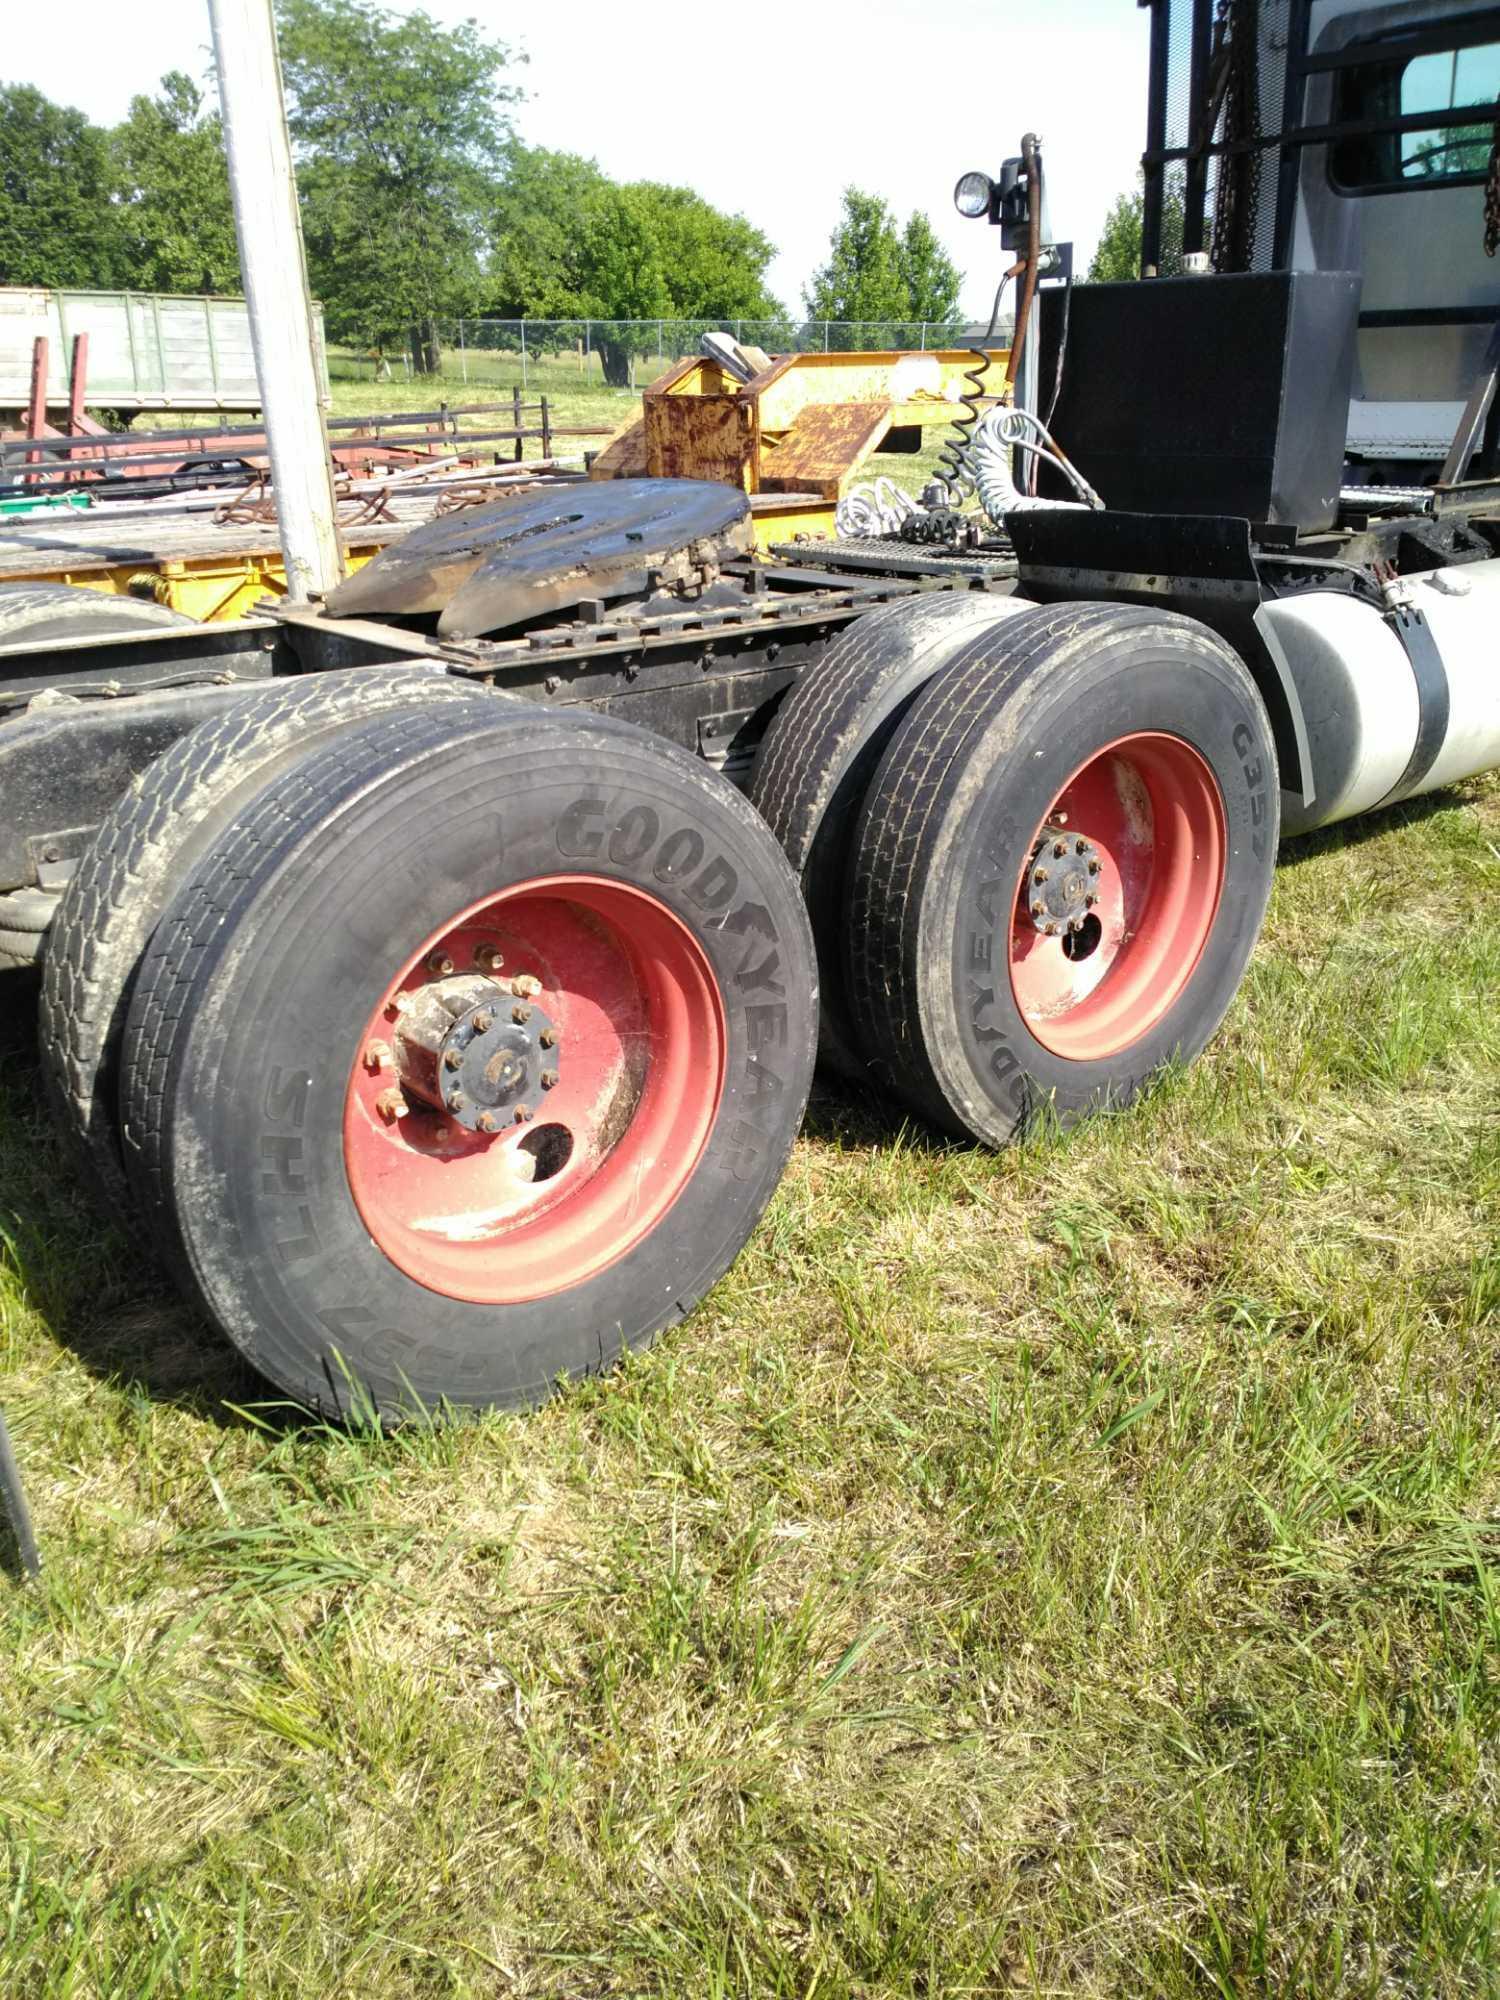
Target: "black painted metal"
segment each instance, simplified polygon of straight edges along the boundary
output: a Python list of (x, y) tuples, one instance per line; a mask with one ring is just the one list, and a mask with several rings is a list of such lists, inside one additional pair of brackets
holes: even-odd
[(1412, 667), (1419, 703), (1418, 731), (1409, 760), (1398, 781), (1378, 804), (1387, 805), (1418, 793), (1437, 758), (1447, 734), (1450, 717), (1450, 688), (1439, 648), (1420, 609), (1404, 607), (1391, 614), (1388, 620), (1400, 641)]

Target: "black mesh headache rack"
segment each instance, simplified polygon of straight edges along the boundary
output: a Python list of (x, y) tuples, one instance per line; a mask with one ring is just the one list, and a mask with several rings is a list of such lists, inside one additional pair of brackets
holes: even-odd
[[(1500, 104), (1490, 90), (1403, 112), (1398, 84), (1404, 67), (1422, 55), (1481, 49), (1500, 41), (1500, 7), (1433, 8), (1393, 22), (1388, 9), (1369, 10), (1379, 37), (1362, 32), (1358, 13), (1332, 23), (1339, 32), (1311, 45), (1312, 0), (1145, 0), (1152, 12), (1142, 244), (1142, 272), (1172, 275), (1192, 256), (1206, 254), (1220, 273), (1286, 269), (1292, 262), (1301, 156), (1308, 147), (1331, 147), (1331, 166), (1355, 162), (1367, 187), (1413, 185), (1367, 173), (1385, 143), (1410, 134), (1431, 134), (1433, 145), (1419, 149), (1428, 170), (1438, 153), (1443, 181), (1486, 183), (1494, 195), (1500, 176)], [(1415, 307), (1403, 323), (1437, 325), (1494, 318), (1492, 308)], [(1402, 158), (1392, 171), (1409, 174), (1414, 161)]]

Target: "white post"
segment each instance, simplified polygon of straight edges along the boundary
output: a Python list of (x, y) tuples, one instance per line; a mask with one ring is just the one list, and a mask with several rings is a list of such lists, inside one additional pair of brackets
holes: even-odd
[(271, 0), (210, 0), (210, 12), (241, 266), (272, 469), (273, 489), (290, 601), (302, 601), (331, 589), (342, 579), (343, 563), (335, 525), (333, 475), (329, 454)]
[(466, 386), (468, 381), (467, 370), (467, 359), (464, 338), (464, 324), (461, 318), (458, 323), (458, 330), (461, 359), (462, 379)]
[(524, 318), (520, 324), (521, 355), (522, 369), (522, 381), (523, 391), (528, 385), (527, 366), (526, 327)]

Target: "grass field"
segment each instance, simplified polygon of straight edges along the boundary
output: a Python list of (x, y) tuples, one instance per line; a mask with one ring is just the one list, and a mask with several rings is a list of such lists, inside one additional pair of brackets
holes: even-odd
[(782, 1190), (744, 1257), (689, 1322), (609, 1379), (578, 1385), (536, 1414), (381, 1438), (298, 1423), (174, 1301), (131, 1239), (101, 1226), (75, 1194), (43, 1108), (23, 988), (0, 989), (0, 1384), (47, 1554), (39, 1586), (0, 1585), (0, 1994), (42, 1996), (681, 1996), (775, 2000), (978, 1995), (1480, 1995), (1500, 1991), (1500, 1683), (1500, 929), (1500, 782), (1488, 780), (1290, 848), (1247, 986), (1205, 1059), (1129, 1112), (995, 1156), (939, 1143), (871, 1106), (820, 1090)]

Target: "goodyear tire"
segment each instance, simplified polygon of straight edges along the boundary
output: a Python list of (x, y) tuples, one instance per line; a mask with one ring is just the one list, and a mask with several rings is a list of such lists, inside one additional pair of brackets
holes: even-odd
[(74, 1146), (86, 1178), (116, 1215), (129, 1207), (118, 1133), (118, 1047), (135, 970), (162, 910), (202, 855), (252, 797), (329, 736), (389, 709), (412, 710), (440, 702), (494, 703), (495, 695), (442, 673), (403, 666), (309, 676), (252, 696), (185, 734), (132, 783), (105, 819), (66, 887), (49, 930), (42, 987), (40, 1038), (53, 1108)]
[(977, 594), (936, 593), (908, 599), (863, 616), (841, 634), (820, 663), (797, 682), (777, 711), (760, 751), (750, 795), (798, 874), (817, 943), (820, 981), (820, 1059), (831, 1069), (855, 1079), (866, 1076), (866, 1064), (845, 999), (843, 964), (848, 866), (855, 822), (866, 788), (901, 717), (931, 677), (1002, 620), (1025, 607), (1013, 600)]
[(387, 717), (338, 736), (251, 803), (205, 856), (159, 924), (137, 980), (124, 1038), (122, 1105), (127, 1172), (158, 1242), (188, 1292), (252, 1362), (298, 1401), (330, 1413), (532, 1403), (560, 1376), (599, 1368), (685, 1314), (735, 1258), (774, 1190), (801, 1119), (815, 1058), (816, 1004), (813, 946), (794, 877), (759, 817), (718, 773), (631, 725), (516, 704), (478, 725), (449, 711)]
[(1223, 1018), (1256, 941), (1269, 895), (1277, 840), (1278, 792), (1271, 727), (1248, 671), (1224, 643), (1192, 620), (1146, 609), (1074, 605), (1038, 608), (1016, 618), (929, 685), (897, 731), (867, 795), (855, 841), (847, 964), (854, 1015), (891, 1090), (944, 1130), (1002, 1144), (1043, 1104), (1065, 1118), (1129, 1101), (1164, 1063), (1195, 1057)]

